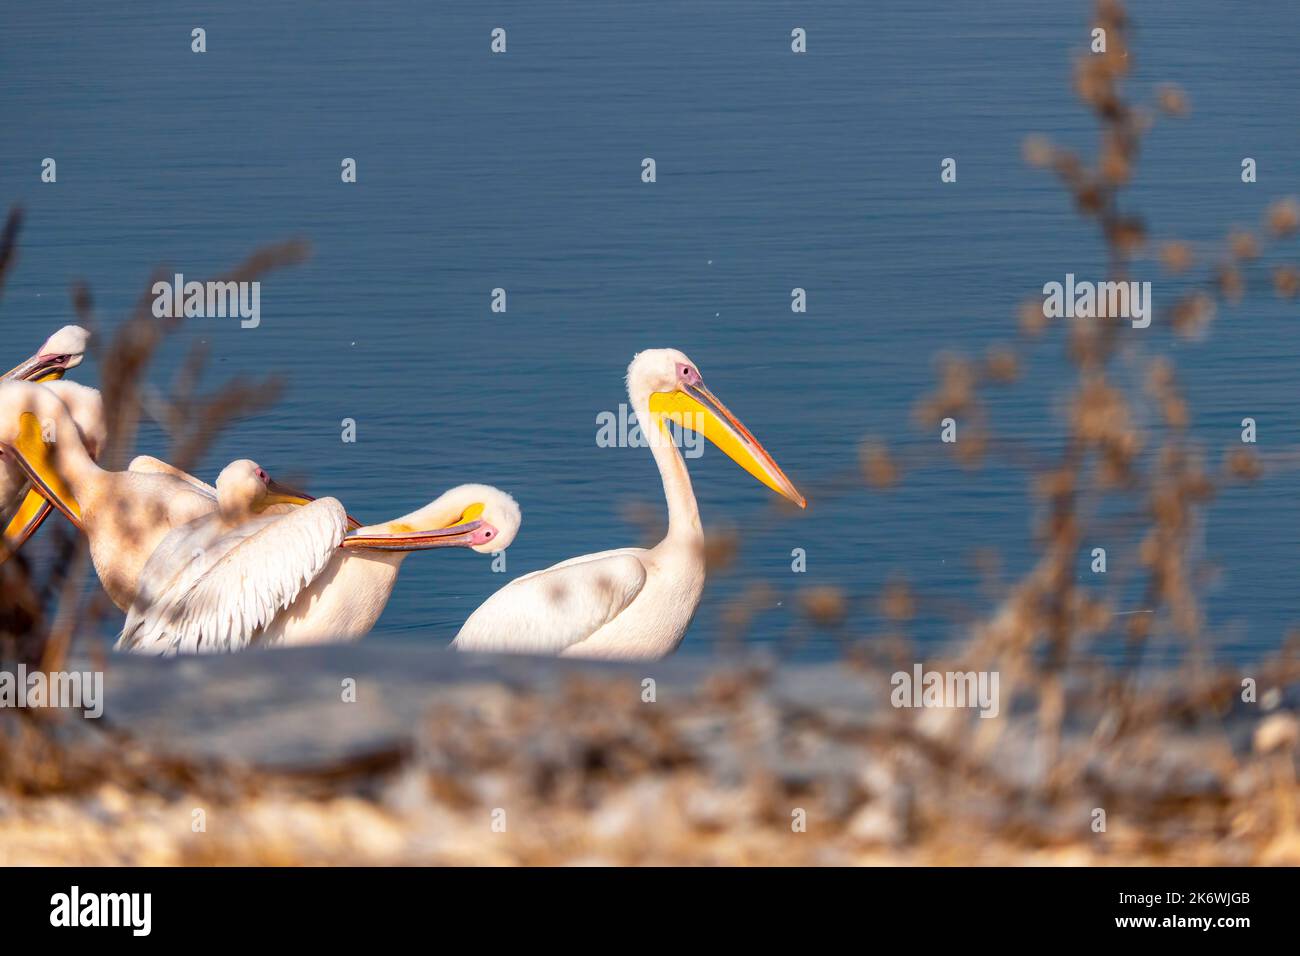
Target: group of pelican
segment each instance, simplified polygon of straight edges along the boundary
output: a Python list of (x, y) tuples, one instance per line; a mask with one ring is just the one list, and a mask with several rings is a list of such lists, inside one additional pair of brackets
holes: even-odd
[[(0, 562), (17, 552), (55, 508), (84, 535), (102, 588), (127, 618), (116, 645), (119, 650), (156, 655), (226, 652), (252, 647), (354, 641), (371, 630), (389, 599), (402, 562), (413, 551), (459, 547), (490, 554), (508, 548), (521, 525), (521, 511), (511, 496), (486, 484), (464, 484), (451, 489), (426, 506), (395, 520), (363, 527), (334, 497), (314, 498), (276, 483), (259, 464), (243, 458), (225, 466), (212, 486), (154, 457), (137, 457), (124, 472), (105, 470), (96, 462), (107, 440), (101, 394), (63, 378), (83, 361), (88, 343), (86, 330), (69, 325), (50, 337), (34, 355), (0, 378), (0, 515), (5, 519)], [(696, 366), (677, 349), (639, 352), (628, 369), (626, 388), (661, 475), (670, 516), (665, 538), (651, 549), (627, 548), (581, 556), (523, 576), (500, 588), (470, 616), (452, 643), (455, 649), (614, 659), (664, 657), (679, 645), (701, 600), (705, 574), (703, 530), (685, 461), (669, 434), (669, 423), (701, 433), (767, 487), (803, 508), (807, 503), (761, 444), (706, 387)]]

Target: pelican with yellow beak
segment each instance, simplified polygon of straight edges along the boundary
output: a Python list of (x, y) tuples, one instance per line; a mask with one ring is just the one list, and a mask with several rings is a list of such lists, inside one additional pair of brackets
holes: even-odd
[[(102, 447), (104, 436), (104, 423), (102, 407), (95, 390), (63, 385), (60, 381), (67, 372), (83, 362), (90, 333), (83, 327), (68, 325), (51, 335), (32, 356), (0, 377), (0, 381), (27, 381), (50, 385), (68, 407), (88, 443)], [(9, 465), (0, 476), (0, 515), (9, 515), (9, 520), (4, 524), (3, 543), (0, 547), (0, 563), (16, 552), (41, 525), (51, 511), (51, 505), (31, 487), (15, 466)], [(97, 455), (98, 447), (91, 449)]]
[[(218, 509), (215, 495), (199, 481), (164, 471), (138, 469), (121, 472), (104, 470), (95, 463), (94, 444), (86, 440), (68, 407), (50, 387), (26, 382), (7, 382), (0, 386), (0, 462), (7, 471), (16, 464), (36, 491), (87, 535), (94, 567), (107, 594), (119, 608), (126, 610), (134, 599), (141, 569), (170, 530)], [(302, 505), (311, 500), (293, 491), (271, 494), (267, 504)]]
[(685, 460), (669, 436), (668, 421), (702, 434), (764, 485), (804, 509), (806, 501), (759, 442), (705, 386), (696, 365), (679, 350), (661, 349), (639, 352), (628, 369), (627, 386), (630, 400), (662, 476), (669, 517), (667, 536), (652, 549), (626, 548), (578, 557), (516, 579), (495, 593), (470, 616), (451, 645), (461, 651), (507, 652), (609, 659), (659, 659), (671, 653), (682, 641), (700, 601), (705, 579), (704, 535)]

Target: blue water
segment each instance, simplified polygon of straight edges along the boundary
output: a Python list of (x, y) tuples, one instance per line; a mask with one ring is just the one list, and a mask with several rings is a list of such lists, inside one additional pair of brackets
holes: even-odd
[[(912, 635), (945, 641), (996, 600), (972, 562), (981, 548), (1001, 552), (1004, 582), (1029, 565), (1036, 514), (1025, 473), (999, 466), (968, 473), (933, 453), (938, 437), (911, 417), (943, 349), (976, 354), (1015, 335), (1017, 303), (1068, 272), (1102, 278), (1102, 245), (1048, 176), (1023, 166), (1020, 141), (1030, 131), (1091, 148), (1094, 124), (1070, 93), (1071, 57), (1086, 48), (1085, 4), (889, 2), (759, 3), (137, 3), (87, 12), (77, 3), (8, 4), (0, 19), (0, 201), (27, 207), (21, 259), (0, 304), (7, 354), (14, 362), (70, 317), (68, 282), (86, 279), (105, 329), (122, 320), (157, 264), (203, 280), (268, 241), (301, 235), (314, 244), (309, 264), (263, 278), (260, 328), (212, 318), (189, 322), (166, 354), (173, 361), (198, 339), (212, 347), (211, 384), (237, 373), (283, 373), (290, 388), (274, 410), (243, 420), (206, 458), (204, 477), (239, 456), (337, 497), (365, 521), (397, 516), (459, 481), (488, 481), (514, 493), (525, 511), (524, 530), (508, 554), (509, 577), (579, 554), (642, 542), (626, 506), (663, 501), (648, 452), (596, 447), (596, 415), (623, 402), (623, 369), (639, 348), (678, 346), (775, 455), (812, 504), (793, 518), (760, 486), (713, 449), (691, 466), (706, 525), (742, 531), (738, 565), (713, 579), (683, 653), (709, 653), (722, 607), (747, 581), (766, 581), (777, 591), (749, 640), (773, 645), (796, 629), (795, 591), (829, 583), (857, 595), (845, 633), (864, 637), (883, 629), (873, 597), (888, 579), (905, 577), (924, 599)], [(1272, 3), (1229, 14), (1209, 0), (1136, 3), (1132, 90), (1176, 80), (1193, 101), (1189, 119), (1160, 122), (1146, 142), (1130, 201), (1162, 236), (1212, 243), (1233, 223), (1255, 224), (1271, 198), (1300, 191), (1296, 8)], [(1252, 415), (1265, 453), (1299, 447), (1296, 306), (1260, 292), (1222, 312), (1204, 343), (1175, 343), (1159, 327), (1131, 336), (1138, 355), (1172, 354), (1194, 410), (1194, 433), (1214, 462)], [(1292, 584), (1300, 516), (1294, 468), (1219, 497), (1204, 514), (1205, 596), (1220, 653), (1250, 660), (1275, 647), (1299, 617)], [(478, 554), (415, 555), (372, 640), (443, 641), (504, 579)], [(1063, 435), (1062, 337), (1047, 335), (1019, 384), (990, 394), (999, 433), (1047, 450)], [(926, 462), (889, 494), (855, 482), (859, 442), (871, 434)], [(1136, 560), (1122, 527), (1104, 535), (1114, 578), (1134, 578)], [(1184, 287), (1148, 265), (1158, 307)], [(1239, 182), (1240, 159), (1258, 159), (1260, 183)], [(489, 31), (507, 28), (508, 54), (490, 55)], [(791, 27), (808, 29), (809, 53), (790, 53)], [(808, 314), (791, 314), (790, 289), (808, 289)], [(817, 632), (805, 651), (833, 654), (834, 637)], [(140, 450), (164, 453), (163, 435), (148, 426)], [(342, 157), (358, 160), (359, 183), (340, 183)], [(940, 183), (939, 162), (958, 158), (958, 183)], [(43, 157), (57, 158), (58, 183), (39, 183)], [(508, 289), (508, 312), (489, 311), (492, 288)], [(207, 54), (189, 51), (194, 26), (207, 29)], [(358, 443), (340, 442), (341, 419), (357, 420)], [(807, 573), (791, 573), (791, 549), (807, 549)], [(639, 181), (645, 156), (656, 158), (658, 182)]]

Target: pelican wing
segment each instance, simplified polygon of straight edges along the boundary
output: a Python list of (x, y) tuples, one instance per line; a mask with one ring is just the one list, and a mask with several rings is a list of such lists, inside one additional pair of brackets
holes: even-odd
[(217, 495), (215, 488), (199, 479), (168, 463), (151, 456), (141, 455), (133, 459), (128, 467), (129, 471), (137, 473), (166, 475), (180, 479), (188, 483), (203, 493), (216, 499)]
[(621, 549), (576, 558), (518, 578), (496, 592), (470, 616), (451, 645), (458, 650), (480, 652), (517, 652), (553, 655), (589, 638), (624, 611), (640, 593), (646, 581), (646, 568), (638, 556), (642, 549)]
[(347, 531), (346, 513), (336, 498), (322, 498), (284, 514), (260, 516), (234, 529), (215, 534), (216, 518), (210, 515), (177, 530), (185, 534), (161, 545), (141, 576), (151, 589), (134, 603), (117, 645), (119, 649), (156, 654), (227, 652), (240, 650), (255, 642), (260, 631), (270, 624), (280, 611), (290, 606), (331, 561)]

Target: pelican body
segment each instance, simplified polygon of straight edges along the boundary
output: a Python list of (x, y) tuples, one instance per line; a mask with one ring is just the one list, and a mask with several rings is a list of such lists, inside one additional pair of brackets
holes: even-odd
[(630, 402), (646, 435), (663, 482), (669, 517), (667, 536), (652, 549), (626, 548), (582, 556), (516, 579), (495, 593), (470, 616), (451, 645), (458, 650), (525, 653), (607, 659), (659, 659), (671, 653), (682, 641), (700, 601), (705, 581), (704, 534), (684, 457), (668, 435), (668, 421), (702, 434), (766, 486), (803, 508), (807, 502), (753, 435), (706, 387), (694, 363), (677, 349), (658, 349), (639, 353), (628, 368), (627, 385)]
[(506, 548), (519, 527), (519, 510), (510, 497), (486, 485), (465, 485), (452, 489), (421, 510), (383, 525), (363, 527), (349, 534), (347, 516), (337, 499), (323, 498), (277, 513), (265, 513), (274, 484), (255, 463), (245, 460), (230, 464), (217, 480), (218, 510), (173, 530), (158, 547), (141, 574), (141, 588), (118, 640), (117, 649), (163, 655), (238, 651), (248, 647), (316, 643), (354, 639), (371, 630), (387, 602), (401, 564), (412, 550), (462, 546), (486, 553)]

